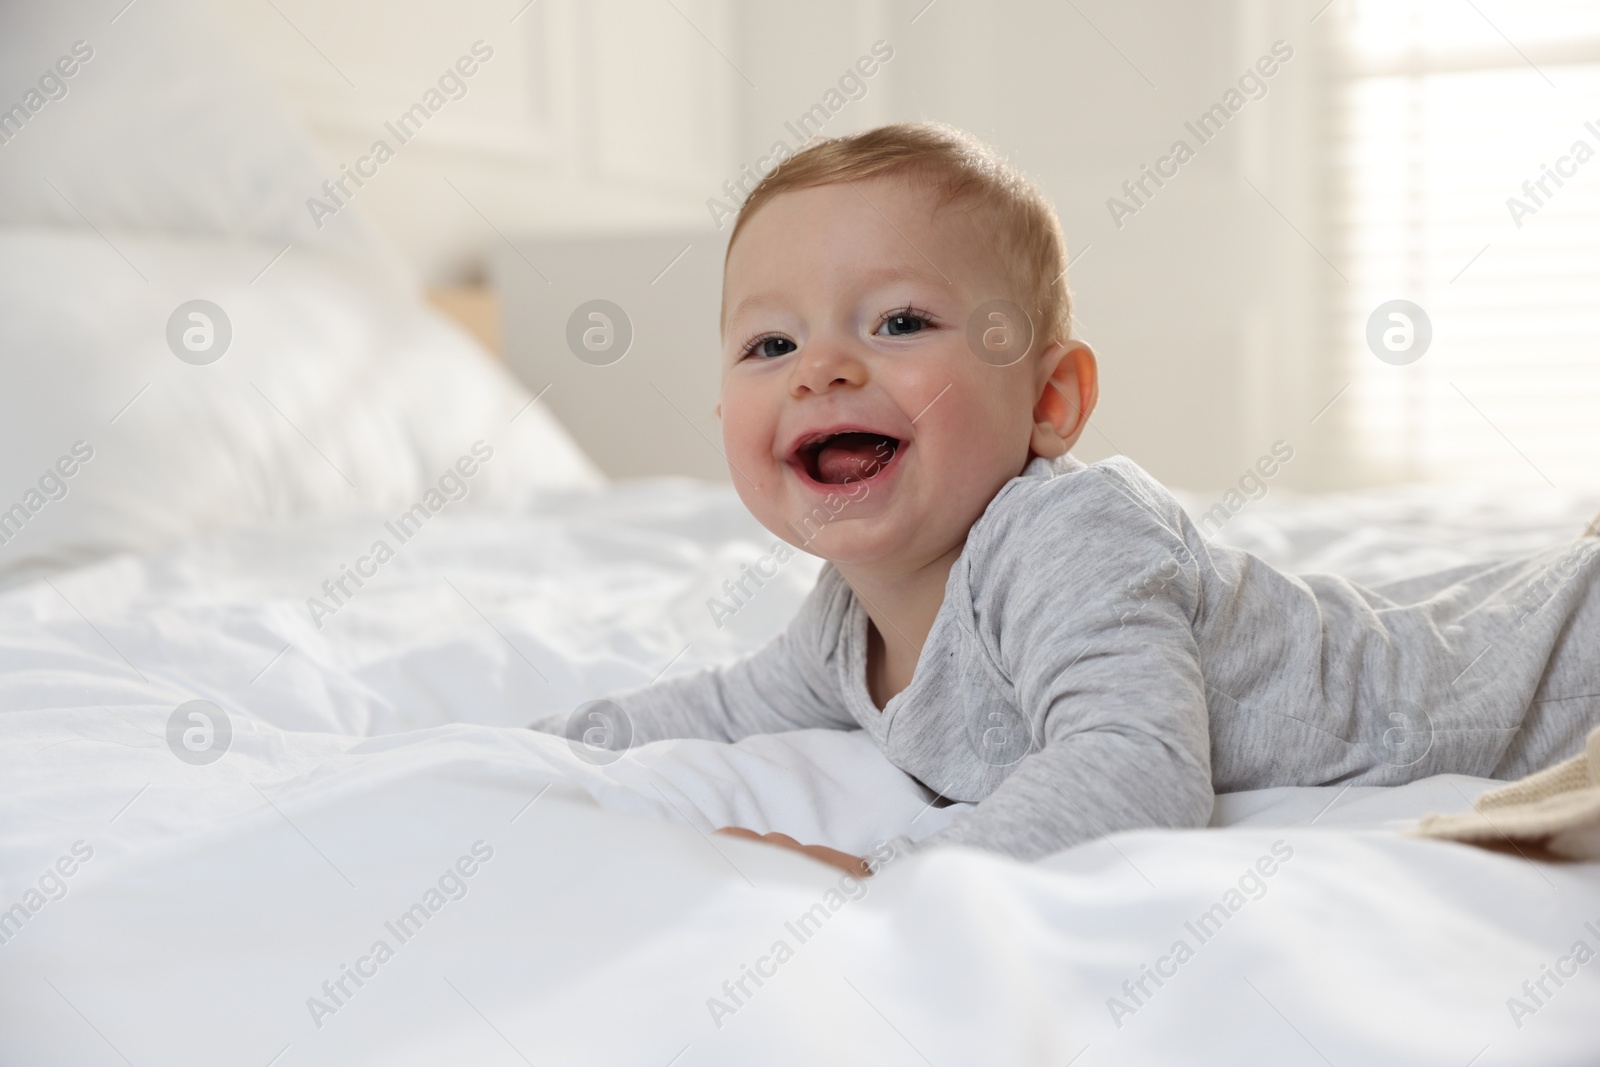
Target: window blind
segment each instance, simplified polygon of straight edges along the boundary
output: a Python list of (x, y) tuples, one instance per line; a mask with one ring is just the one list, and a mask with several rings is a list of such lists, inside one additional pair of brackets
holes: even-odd
[[(1340, 417), (1364, 475), (1375, 480), (1479, 480), (1581, 489), (1600, 484), (1600, 4), (1534, 0), (1495, 4), (1480, 0), (1340, 0), (1322, 16), (1333, 20), (1335, 89), (1330, 141), (1333, 258), (1347, 280), (1335, 279), (1333, 343), (1351, 382)], [(1432, 343), (1415, 362), (1385, 362), (1370, 348), (1366, 330), (1372, 310), (1395, 298), (1413, 301), (1432, 322)]]

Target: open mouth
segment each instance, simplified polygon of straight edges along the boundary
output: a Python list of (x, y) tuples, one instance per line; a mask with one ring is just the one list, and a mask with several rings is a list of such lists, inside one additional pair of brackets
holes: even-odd
[(802, 442), (795, 450), (794, 459), (810, 478), (821, 484), (841, 485), (870, 480), (892, 462), (902, 445), (901, 439), (871, 431), (846, 431), (822, 435)]

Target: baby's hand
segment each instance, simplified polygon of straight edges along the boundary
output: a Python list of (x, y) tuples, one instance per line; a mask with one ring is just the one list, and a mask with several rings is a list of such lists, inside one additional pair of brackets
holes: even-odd
[(871, 871), (864, 859), (825, 846), (815, 845), (803, 845), (788, 835), (777, 833), (758, 834), (750, 829), (736, 827), (724, 827), (715, 832), (750, 840), (761, 841), (798, 852), (842, 870), (859, 878), (871, 877)]

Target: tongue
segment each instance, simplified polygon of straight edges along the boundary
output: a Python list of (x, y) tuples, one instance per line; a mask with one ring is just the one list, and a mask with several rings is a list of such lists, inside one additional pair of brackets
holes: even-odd
[(840, 484), (870, 478), (892, 459), (895, 449), (892, 439), (877, 434), (854, 432), (841, 434), (831, 439), (819, 449), (815, 458), (819, 481), (830, 484)]

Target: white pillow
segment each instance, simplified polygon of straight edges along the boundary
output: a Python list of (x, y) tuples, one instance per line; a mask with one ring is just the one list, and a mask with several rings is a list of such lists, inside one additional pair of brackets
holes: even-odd
[(385, 271), (383, 242), (375, 237), (356, 201), (319, 230), (307, 212), (306, 201), (337, 168), (319, 155), (302, 126), (271, 90), (206, 4), (192, 0), (143, 0), (120, 11), (96, 0), (52, 0), (47, 4), (0, 4), (0, 107), (25, 104), (21, 126), (14, 115), (0, 150), (0, 226), (38, 226), (147, 232), (258, 241), (279, 250), (286, 244), (366, 256)]
[[(153, 549), (186, 535), (264, 519), (366, 508), (397, 514), (424, 499), (481, 440), (463, 499), (449, 507), (523, 508), (534, 488), (596, 486), (601, 476), (546, 411), (470, 338), (363, 264), (294, 248), (267, 268), (281, 247), (205, 239), (156, 238), (82, 230), (0, 229), (0, 482), (0, 580), (83, 562), (117, 551)], [(222, 357), (204, 366), (185, 362), (168, 343), (168, 321), (179, 305), (196, 298), (217, 304), (231, 325), (232, 340)]]

